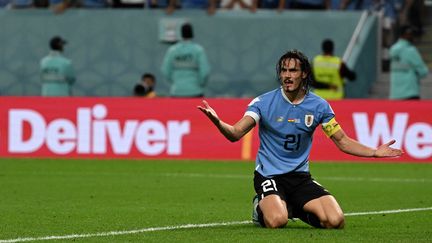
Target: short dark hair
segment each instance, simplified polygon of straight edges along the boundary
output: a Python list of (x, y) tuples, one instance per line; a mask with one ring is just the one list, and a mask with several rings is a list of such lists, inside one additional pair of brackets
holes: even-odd
[(146, 89), (143, 85), (139, 84), (136, 84), (134, 87), (133, 91), (135, 96), (145, 96), (146, 94)]
[(50, 43), (50, 48), (53, 50), (63, 50), (63, 46), (67, 43), (62, 37), (58, 36), (55, 36), (51, 38)]
[(192, 39), (194, 36), (193, 32), (193, 28), (191, 24), (187, 23), (186, 23), (182, 25), (181, 30), (181, 34), (183, 39)]
[(141, 80), (143, 80), (147, 78), (152, 79), (155, 83), (156, 81), (155, 76), (153, 74), (149, 73), (144, 73), (143, 75), (142, 73)]
[(415, 30), (412, 26), (406, 25), (402, 26), (401, 25), (399, 32), (400, 30), (400, 35), (402, 36), (407, 35), (414, 34)]
[(276, 69), (278, 80), (280, 84), (281, 83), (280, 76), (282, 66), (285, 60), (293, 59), (297, 59), (300, 63), (300, 67), (302, 71), (303, 72), (307, 74), (306, 78), (302, 81), (306, 81), (305, 82), (303, 86), (307, 92), (309, 91), (311, 82), (312, 82), (312, 77), (311, 66), (309, 61), (306, 55), (305, 55), (300, 51), (295, 49), (293, 50), (287, 51), (286, 53), (281, 56), (277, 64)]
[(334, 49), (334, 42), (330, 39), (325, 39), (322, 43), (322, 51), (326, 53), (333, 53)]

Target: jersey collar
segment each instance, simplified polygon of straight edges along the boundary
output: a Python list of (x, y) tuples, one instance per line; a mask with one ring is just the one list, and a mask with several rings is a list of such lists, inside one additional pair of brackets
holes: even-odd
[(283, 98), (292, 105), (298, 105), (302, 103), (305, 99), (307, 95), (307, 94), (297, 103), (295, 103), (295, 104), (291, 102), (284, 92), (282, 87), (281, 86), (280, 90)]

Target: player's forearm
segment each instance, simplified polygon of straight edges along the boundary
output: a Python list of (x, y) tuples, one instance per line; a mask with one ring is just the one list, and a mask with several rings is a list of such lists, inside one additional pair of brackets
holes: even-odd
[(229, 141), (234, 142), (238, 141), (242, 136), (242, 134), (238, 131), (235, 128), (235, 127), (220, 120), (219, 121), (214, 123), (219, 130), (224, 136), (224, 137), (228, 139)]
[(375, 157), (376, 155), (376, 149), (366, 146), (350, 138), (346, 138), (345, 141), (341, 142), (339, 146), (338, 145), (339, 149), (345, 153), (356, 156), (363, 157)]

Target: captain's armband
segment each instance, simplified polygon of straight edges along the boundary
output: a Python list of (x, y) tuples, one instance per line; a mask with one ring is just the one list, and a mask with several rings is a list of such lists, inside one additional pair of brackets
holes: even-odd
[(329, 122), (325, 123), (322, 124), (322, 128), (327, 137), (331, 137), (333, 135), (338, 131), (342, 129), (341, 128), (337, 121), (336, 122), (335, 118), (332, 118)]

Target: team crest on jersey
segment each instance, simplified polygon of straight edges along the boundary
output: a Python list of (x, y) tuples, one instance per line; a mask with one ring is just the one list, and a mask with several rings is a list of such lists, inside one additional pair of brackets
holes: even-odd
[(305, 116), (305, 124), (308, 128), (309, 127), (313, 124), (314, 116), (310, 114), (306, 115)]

